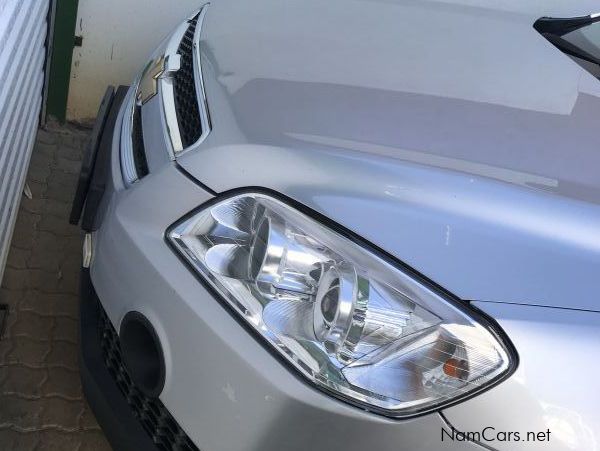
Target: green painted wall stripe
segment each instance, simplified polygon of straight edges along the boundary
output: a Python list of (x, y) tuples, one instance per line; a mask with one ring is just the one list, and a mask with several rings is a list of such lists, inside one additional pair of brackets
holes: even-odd
[(48, 81), (48, 91), (46, 112), (47, 116), (53, 116), (61, 122), (65, 121), (72, 61), (74, 44), (78, 4), (78, 0), (56, 0), (56, 8), (54, 26), (53, 47), (50, 68), (50, 75)]

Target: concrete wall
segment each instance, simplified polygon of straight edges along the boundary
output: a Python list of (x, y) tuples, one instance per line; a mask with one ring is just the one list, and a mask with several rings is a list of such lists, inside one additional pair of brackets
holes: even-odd
[(83, 36), (83, 46), (74, 49), (67, 114), (67, 119), (83, 121), (95, 117), (100, 100), (107, 84), (130, 84), (132, 79), (145, 62), (150, 53), (175, 26), (192, 12), (200, 8), (208, 0), (79, 0), (79, 9), (76, 30), (76, 35)]

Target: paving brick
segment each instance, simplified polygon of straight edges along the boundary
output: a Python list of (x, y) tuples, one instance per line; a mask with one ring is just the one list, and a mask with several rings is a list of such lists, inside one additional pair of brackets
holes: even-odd
[(56, 341), (66, 341), (74, 343), (78, 343), (78, 320), (73, 318), (65, 317), (61, 316), (57, 316), (55, 319), (55, 326), (53, 330), (53, 335), (52, 339)]
[(63, 146), (59, 148), (57, 155), (67, 160), (77, 161), (81, 161), (84, 153), (84, 150), (76, 148), (66, 147), (68, 146)]
[(42, 214), (43, 210), (46, 203), (46, 200), (39, 198), (34, 198), (30, 199), (24, 196), (21, 198), (20, 211), (23, 211), (31, 213)]
[(39, 442), (34, 451), (79, 451), (81, 448), (82, 434), (76, 433), (72, 433), (56, 430), (45, 430), (39, 433)]
[(38, 141), (35, 145), (32, 154), (32, 158), (39, 156), (37, 155), (42, 155), (54, 158), (59, 145), (56, 144), (56, 138), (52, 142), (47, 143)]
[(0, 409), (0, 423), (3, 427), (7, 426), (17, 430), (28, 429), (32, 429), (39, 427), (42, 415), (43, 405), (39, 399), (27, 399), (14, 394), (2, 394), (0, 397), (0, 402), (2, 405), (2, 409)]
[[(48, 177), (50, 176), (50, 172), (54, 162), (54, 155), (47, 153), (39, 152), (31, 154), (31, 159), (29, 163), (29, 168), (27, 174), (27, 180), (34, 180), (42, 184), (48, 181)], [(33, 176), (37, 174), (43, 176), (38, 179)]]
[(17, 305), (21, 302), (24, 297), (24, 293), (23, 290), (13, 290), (8, 288), (3, 285), (0, 289), (0, 303), (9, 305), (9, 315), (13, 313), (16, 309)]
[(27, 268), (27, 261), (29, 257), (30, 251), (28, 250), (12, 247), (8, 255), (7, 262), (7, 266), (11, 267), (15, 269), (23, 269)]
[(86, 401), (84, 399), (85, 408), (80, 418), (80, 427), (85, 430), (100, 430), (99, 426), (96, 419), (92, 413)]
[(17, 314), (20, 301), (21, 303), (20, 293), (21, 292), (15, 291), (13, 296), (8, 297), (2, 302), (8, 306), (7, 314), (4, 319), (4, 326), (3, 337), (10, 337), (10, 332), (13, 326), (17, 321)]
[(31, 213), (21, 211), (18, 217), (13, 231), (12, 242), (11, 241), (12, 246), (22, 249), (31, 249), (34, 243), (36, 226), (39, 216)]
[(11, 337), (23, 337), (41, 341), (49, 341), (54, 323), (54, 317), (43, 316), (31, 311), (19, 311), (17, 314), (17, 319), (10, 327), (9, 332)]
[(70, 400), (57, 397), (46, 397), (43, 402), (42, 427), (74, 431), (79, 429), (79, 418), (84, 408), (83, 400)]
[(51, 122), (46, 130), (39, 131), (27, 178), (33, 198), (22, 198), (14, 236), (0, 293), (0, 302), (8, 304), (9, 310), (4, 335), (0, 341), (0, 451), (11, 450), (109, 451), (110, 447), (83, 397), (78, 369), (78, 280), (81, 262), (81, 234), (77, 228), (67, 223), (82, 154), (89, 132), (70, 125), (63, 127)]
[[(30, 339), (26, 337), (10, 337), (0, 341), (0, 365), (15, 365), (42, 366), (51, 348), (51, 343), (48, 341), (38, 341)], [(3, 348), (7, 349), (3, 353)]]
[(84, 149), (89, 141), (89, 134), (87, 131), (77, 130), (72, 130), (67, 134), (61, 134), (59, 137), (59, 141), (62, 147), (68, 147), (75, 148)]
[(53, 293), (48, 293), (35, 290), (30, 290), (25, 293), (19, 304), (19, 311), (32, 311), (44, 316), (66, 316), (71, 318), (76, 321), (78, 317), (78, 298), (75, 294)]
[(51, 131), (43, 129), (40, 128), (37, 133), (36, 140), (36, 147), (40, 145), (41, 144), (54, 144), (58, 141), (56, 133), (54, 133)]
[(45, 192), (47, 188), (46, 184), (32, 180), (28, 182), (32, 195), (32, 198), (38, 198), (36, 199), (42, 198), (45, 196)]
[(52, 199), (45, 199), (41, 211), (45, 215), (53, 215), (65, 220), (67, 223), (71, 208), (71, 201), (72, 199), (67, 202), (65, 201), (60, 201)]
[(47, 252), (52, 254), (61, 252), (63, 243), (58, 239), (56, 235), (46, 231), (39, 231), (36, 242), (36, 247), (41, 251)]
[(79, 179), (79, 171), (75, 172), (69, 172), (61, 170), (53, 166), (52, 171), (52, 176), (48, 183), (51, 185), (61, 185), (76, 186)]
[(73, 277), (78, 281), (82, 265), (82, 237), (77, 237), (76, 241), (72, 244), (77, 246), (77, 253), (72, 253), (66, 254), (61, 262), (61, 269), (64, 275), (68, 274)]
[(36, 143), (34, 147), (30, 161), (35, 164), (43, 163), (49, 166), (55, 161), (56, 153), (58, 148), (57, 144)]
[(42, 387), (42, 389), (44, 396), (60, 396), (69, 399), (83, 400), (83, 396), (79, 374), (78, 372), (62, 367), (54, 367), (48, 369), (48, 377)]
[(52, 169), (52, 177), (48, 181), (48, 187), (54, 187), (65, 188), (73, 192), (78, 182), (79, 177), (79, 173), (70, 173), (58, 170)]
[[(59, 282), (60, 282), (58, 270), (54, 271), (48, 271), (40, 269), (29, 269), (25, 285), (27, 290), (35, 290), (50, 293), (55, 293), (60, 292)], [(47, 251), (50, 252), (59, 252), (57, 251)]]
[(112, 449), (108, 443), (104, 435), (97, 431), (91, 431), (85, 433), (81, 448), (77, 451), (111, 451)]
[(60, 342), (54, 342), (51, 350), (46, 359), (46, 363), (49, 365), (60, 366), (64, 366), (71, 369), (78, 369), (78, 345), (62, 341)]
[(21, 290), (25, 288), (28, 274), (28, 270), (20, 269), (9, 267), (5, 267), (4, 277), (2, 283), (2, 287), (12, 290)]
[(43, 270), (47, 272), (58, 273), (60, 266), (60, 261), (59, 256), (55, 253), (48, 252), (48, 251), (35, 245), (28, 260), (28, 267), (31, 269), (38, 269)]
[(0, 430), (0, 449), (8, 451), (10, 450), (19, 451), (33, 451), (35, 450), (40, 438), (39, 433), (35, 432), (31, 433), (24, 433), (9, 429)]
[(75, 186), (71, 187), (71, 186), (56, 184), (48, 185), (47, 189), (44, 194), (45, 198), (68, 203), (72, 202), (74, 196), (75, 190)]
[(42, 183), (46, 183), (48, 178), (50, 175), (50, 165), (37, 165), (31, 164), (27, 176), (27, 182), (33, 181)]
[(80, 170), (81, 165), (81, 161), (75, 161), (65, 158), (61, 156), (56, 157), (56, 162), (55, 169), (58, 171), (64, 172), (69, 174), (78, 175)]
[(55, 311), (55, 302), (52, 297), (51, 299), (49, 294), (35, 290), (29, 290), (25, 292), (24, 296), (19, 304), (19, 311), (24, 312), (34, 312), (40, 315), (49, 316), (53, 315)]
[(3, 393), (18, 393), (30, 396), (41, 396), (41, 387), (47, 376), (47, 371), (42, 368), (31, 368), (19, 365), (6, 365), (0, 367), (0, 391)]
[(41, 217), (39, 214), (35, 214), (26, 212), (19, 212), (15, 225), (15, 228), (19, 228), (23, 230), (23, 231), (27, 233), (31, 233), (36, 230), (36, 224), (40, 221)]
[[(78, 269), (74, 270), (65, 271), (65, 268), (61, 268), (59, 271), (59, 285), (63, 293), (79, 293), (79, 269), (81, 265), (79, 262), (77, 268)], [(79, 255), (77, 255), (77, 261), (81, 262)], [(70, 268), (67, 264), (66, 268)]]
[(80, 233), (79, 228), (70, 224), (63, 219), (55, 216), (46, 215), (41, 218), (38, 224), (38, 229), (42, 231), (48, 231), (60, 236), (73, 237), (79, 237)]

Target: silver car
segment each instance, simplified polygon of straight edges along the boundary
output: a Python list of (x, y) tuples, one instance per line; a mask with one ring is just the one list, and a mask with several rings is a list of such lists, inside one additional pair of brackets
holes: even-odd
[(366, 1), (260, 0), (249, 2), (218, 0), (189, 16), (158, 48), (130, 87), (107, 88), (83, 167), (71, 219), (84, 229), (81, 315), (81, 371), (86, 396), (115, 450), (381, 450), (598, 450), (600, 446), (600, 80), (600, 25), (596, 1)]

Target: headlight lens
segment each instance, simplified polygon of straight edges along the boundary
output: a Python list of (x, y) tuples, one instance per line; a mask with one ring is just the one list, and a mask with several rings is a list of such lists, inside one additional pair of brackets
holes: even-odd
[(394, 416), (405, 416), (432, 409), (477, 391), (506, 374), (511, 367), (511, 357), (506, 347), (482, 318), (476, 319), (461, 306), (432, 289), (370, 250), (282, 202), (265, 194), (249, 193), (228, 198), (210, 206), (175, 224), (168, 233), (169, 240), (181, 254), (222, 296), (246, 321), (311, 382), (337, 395), (362, 406)]

